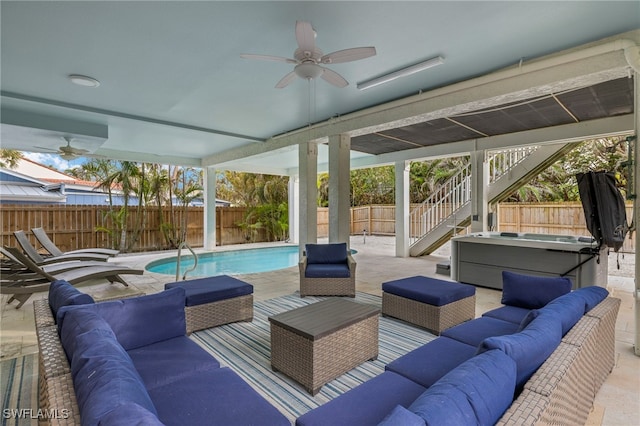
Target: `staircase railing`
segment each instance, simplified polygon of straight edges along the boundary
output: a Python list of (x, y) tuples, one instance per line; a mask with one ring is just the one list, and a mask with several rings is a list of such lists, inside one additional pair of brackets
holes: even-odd
[(190, 251), (194, 258), (194, 265), (186, 270), (182, 276), (182, 280), (186, 280), (186, 277), (188, 273), (196, 269), (198, 262), (198, 257), (194, 250), (192, 249), (190, 245), (183, 241), (179, 246), (177, 255), (176, 274), (176, 281), (180, 281), (181, 258), (182, 248), (186, 248)]
[[(440, 186), (422, 203), (410, 212), (410, 245), (414, 244), (433, 229), (453, 217), (464, 206), (471, 201), (471, 164), (467, 163), (453, 176), (446, 182)], [(488, 157), (489, 167), (489, 183), (493, 183), (509, 172), (537, 149), (537, 145), (530, 147), (523, 147), (491, 152)], [(452, 227), (456, 230), (458, 223), (453, 223)]]

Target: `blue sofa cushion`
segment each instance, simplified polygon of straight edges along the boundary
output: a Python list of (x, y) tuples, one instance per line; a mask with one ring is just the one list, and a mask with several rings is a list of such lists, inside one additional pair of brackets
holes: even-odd
[(546, 360), (560, 343), (562, 336), (561, 321), (550, 315), (539, 315), (523, 330), (516, 334), (491, 337), (484, 340), (478, 348), (478, 353), (499, 349), (508, 355), (517, 363), (517, 392), (521, 390), (525, 383)]
[(49, 304), (54, 318), (55, 318), (59, 309), (64, 306), (73, 305), (91, 304), (94, 303), (94, 299), (89, 295), (81, 292), (65, 280), (58, 280), (52, 282), (49, 288), (48, 297)]
[(413, 402), (408, 409), (422, 417), (427, 425), (491, 425), (495, 424), (512, 402), (516, 379), (516, 366), (514, 361), (502, 352), (493, 350), (473, 357), (450, 372), (428, 389)]
[(349, 268), (347, 264), (307, 264), (305, 271), (305, 277), (310, 278), (346, 278), (350, 277), (350, 272)]
[(128, 402), (115, 408), (102, 417), (100, 421), (100, 426), (164, 426), (157, 417), (157, 416), (145, 408), (133, 402)]
[(425, 426), (425, 421), (421, 417), (398, 404), (392, 411), (383, 421), (378, 424), (378, 426)]
[(590, 286), (586, 287), (580, 288), (574, 291), (575, 294), (582, 298), (585, 302), (585, 313), (588, 312), (596, 306), (606, 298), (610, 294), (605, 288), (597, 286)]
[(147, 391), (130, 358), (112, 334), (108, 333), (101, 329), (96, 329), (81, 334), (77, 337), (76, 348), (71, 364), (71, 369), (75, 391), (83, 425), (96, 425), (100, 423), (101, 419), (115, 409), (125, 404), (133, 402), (139, 405), (156, 416), (156, 410)]
[(127, 350), (144, 346), (186, 334), (185, 305), (185, 291), (181, 288), (175, 288), (149, 295), (106, 302), (95, 304), (99, 313), (109, 324), (121, 345)]
[(220, 363), (195, 342), (184, 335), (130, 350), (128, 353), (148, 390), (167, 384), (184, 377), (205, 370), (219, 368)]
[(572, 292), (554, 299), (542, 308), (536, 310), (532, 310), (523, 321), (520, 326), (521, 330), (526, 328), (531, 321), (541, 315), (550, 315), (560, 321), (562, 329), (562, 337), (581, 319), (584, 313), (585, 307), (584, 299), (574, 292)]
[(459, 300), (464, 298), (473, 296), (475, 292), (474, 286), (420, 276), (415, 276), (383, 283), (382, 288), (383, 291), (391, 294), (425, 303), (434, 306), (442, 306)]
[(513, 323), (520, 324), (527, 315), (531, 310), (530, 309), (513, 306), (505, 306), (507, 305), (485, 312), (482, 316), (490, 317)]
[(290, 426), (291, 422), (233, 371), (227, 367), (196, 372), (173, 382), (148, 390), (158, 410), (158, 417), (165, 425), (207, 425), (211, 424), (224, 425), (257, 425)]
[(503, 282), (502, 303), (506, 305), (522, 307), (522, 308), (535, 309), (542, 307), (555, 298), (570, 292), (572, 287), (572, 283), (570, 279), (565, 277), (547, 277), (524, 275), (515, 273), (508, 271), (503, 271), (502, 276)]
[(517, 324), (489, 317), (481, 317), (474, 320), (463, 323), (445, 330), (441, 334), (441, 336), (447, 337), (475, 347), (477, 347), (485, 338), (493, 336), (506, 335), (514, 333), (518, 330), (520, 324)]
[(405, 377), (427, 388), (433, 384), (451, 370), (475, 355), (477, 347), (469, 345), (447, 337), (439, 337), (396, 359), (385, 366), (385, 370), (392, 371)]
[(331, 426), (375, 425), (384, 420), (387, 415), (398, 405), (407, 407), (421, 394), (425, 391), (424, 387), (404, 377), (389, 371), (385, 372), (367, 381), (326, 403), (300, 416), (296, 421), (296, 426)]
[(334, 264), (347, 263), (347, 247), (346, 243), (330, 243), (328, 244), (306, 244), (305, 247), (307, 259), (307, 264)]
[(76, 306), (64, 308), (67, 312), (64, 316), (64, 321), (59, 323), (61, 327), (59, 334), (60, 334), (61, 343), (69, 361), (71, 362), (76, 352), (76, 348), (79, 336), (86, 332), (93, 330), (100, 330), (106, 335), (115, 339), (115, 335), (107, 323), (96, 311), (93, 304), (84, 306)]
[(165, 284), (165, 290), (177, 287), (181, 287), (185, 289), (186, 299), (186, 306), (195, 306), (246, 295), (253, 294), (253, 286), (245, 282), (233, 277), (224, 275), (209, 277), (186, 281), (170, 283)]

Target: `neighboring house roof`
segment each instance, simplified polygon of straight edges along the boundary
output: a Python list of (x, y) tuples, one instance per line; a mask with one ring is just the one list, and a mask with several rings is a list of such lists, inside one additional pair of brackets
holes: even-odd
[(61, 184), (53, 184), (27, 176), (12, 170), (0, 168), (0, 200), (4, 203), (66, 203), (66, 197)]

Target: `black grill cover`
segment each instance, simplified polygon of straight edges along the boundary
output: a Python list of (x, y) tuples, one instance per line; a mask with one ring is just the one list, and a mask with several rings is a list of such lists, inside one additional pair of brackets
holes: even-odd
[(580, 173), (576, 175), (579, 191), (588, 229), (601, 246), (603, 245), (613, 248), (616, 252), (621, 248), (628, 230), (624, 200), (616, 185), (615, 177), (613, 173), (601, 171), (595, 172)]

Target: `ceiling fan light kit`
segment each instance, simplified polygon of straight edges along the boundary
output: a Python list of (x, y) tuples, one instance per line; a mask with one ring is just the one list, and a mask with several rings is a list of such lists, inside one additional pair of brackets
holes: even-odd
[(244, 54), (240, 55), (242, 58), (282, 62), (296, 64), (293, 71), (286, 75), (276, 84), (275, 88), (283, 88), (289, 85), (297, 77), (308, 80), (312, 80), (320, 77), (329, 83), (340, 88), (347, 86), (348, 82), (338, 73), (328, 68), (322, 66), (319, 64), (331, 64), (349, 62), (367, 58), (376, 55), (375, 47), (360, 47), (341, 50), (324, 55), (322, 51), (315, 44), (316, 32), (309, 21), (296, 21), (295, 35), (298, 47), (294, 52), (294, 59), (268, 55)]
[(396, 71), (382, 76), (361, 82), (356, 85), (359, 90), (365, 90), (400, 78), (405, 77), (430, 68), (440, 65), (444, 63), (444, 57), (438, 56)]
[(101, 85), (98, 80), (88, 76), (76, 74), (72, 74), (68, 76), (68, 77), (71, 82), (77, 85), (85, 87), (95, 88)]

